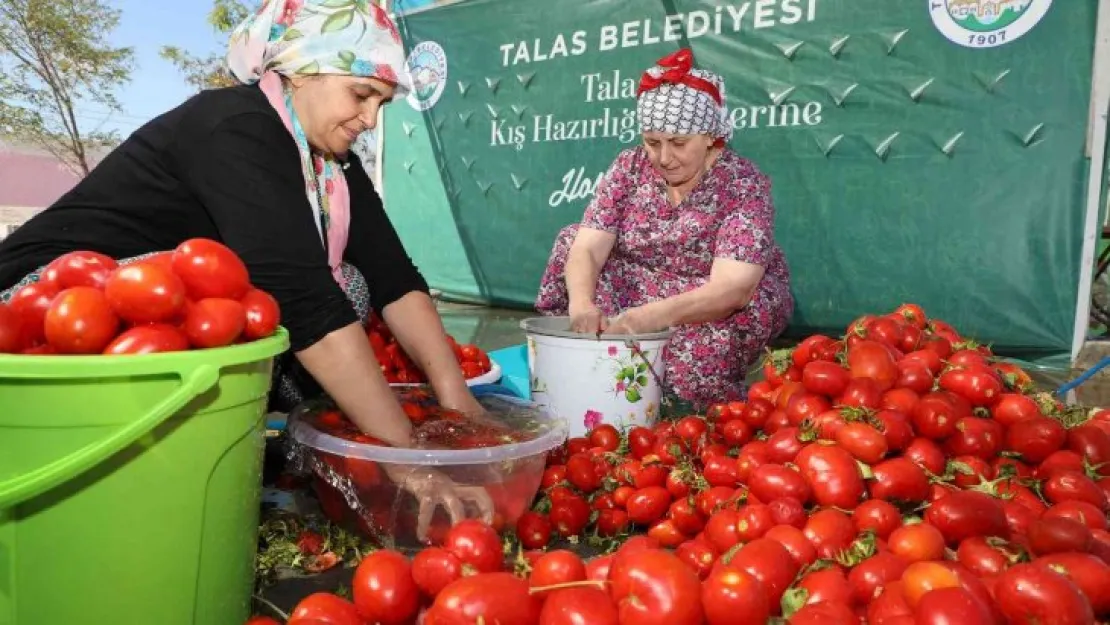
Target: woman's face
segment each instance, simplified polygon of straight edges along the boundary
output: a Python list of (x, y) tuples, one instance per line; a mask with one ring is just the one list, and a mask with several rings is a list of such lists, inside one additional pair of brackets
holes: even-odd
[(644, 144), (652, 164), (665, 179), (670, 186), (677, 187), (693, 181), (705, 171), (714, 143), (713, 139), (707, 135), (680, 135), (651, 131), (643, 133)]
[(340, 156), (345, 155), (360, 134), (375, 127), (380, 107), (390, 101), (394, 93), (393, 86), (377, 78), (330, 75), (308, 77), (295, 77), (291, 79), (294, 105), (308, 141), (314, 149)]

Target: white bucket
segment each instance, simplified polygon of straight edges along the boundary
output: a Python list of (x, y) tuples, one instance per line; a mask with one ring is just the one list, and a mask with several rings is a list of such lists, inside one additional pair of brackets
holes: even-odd
[(571, 332), (569, 317), (539, 317), (522, 320), (521, 325), (527, 334), (528, 361), (532, 401), (549, 414), (566, 420), (571, 438), (583, 436), (593, 427), (602, 423), (612, 424), (620, 429), (637, 425), (650, 427), (658, 418), (663, 390), (658, 383), (663, 377), (662, 350), (671, 336), (671, 331), (638, 335), (594, 335)]

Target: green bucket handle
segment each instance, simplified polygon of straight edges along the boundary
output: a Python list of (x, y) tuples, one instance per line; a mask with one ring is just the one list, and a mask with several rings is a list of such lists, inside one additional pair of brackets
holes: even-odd
[(183, 383), (141, 418), (126, 425), (107, 438), (97, 441), (34, 471), (0, 483), (0, 509), (9, 508), (38, 496), (56, 486), (81, 474), (132, 444), (183, 408), (191, 401), (214, 386), (220, 378), (220, 367), (209, 364), (191, 366), (189, 371), (176, 371)]

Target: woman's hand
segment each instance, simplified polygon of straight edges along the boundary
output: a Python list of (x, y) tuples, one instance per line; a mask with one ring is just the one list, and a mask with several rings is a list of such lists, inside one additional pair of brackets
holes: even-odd
[(599, 335), (607, 331), (609, 324), (607, 319), (595, 305), (591, 304), (583, 307), (570, 306), (570, 316), (571, 330), (575, 332), (587, 334), (595, 334)]
[(667, 322), (648, 305), (629, 309), (610, 321), (607, 332), (609, 334), (643, 334), (661, 331), (667, 328)]
[(471, 504), (471, 508), (477, 511), (480, 519), (487, 524), (493, 523), (494, 509), (492, 499), (484, 487), (460, 485), (438, 471), (424, 467), (382, 464), (383, 469), (398, 488), (411, 494), (418, 502), (418, 510), (416, 528), (417, 539), (427, 541), (433, 518), (437, 509), (441, 507), (447, 512), (453, 525), (473, 516), (467, 514), (467, 503)]

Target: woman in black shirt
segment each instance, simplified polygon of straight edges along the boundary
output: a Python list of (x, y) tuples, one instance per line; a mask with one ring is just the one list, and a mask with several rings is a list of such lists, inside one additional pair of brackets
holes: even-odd
[[(143, 126), (111, 153), (74, 189), (0, 243), (0, 289), (7, 298), (22, 279), (65, 252), (88, 249), (122, 260), (173, 248), (189, 238), (203, 237), (223, 242), (243, 258), (254, 284), (277, 298), (297, 362), (364, 431), (398, 447), (411, 445), (411, 426), (386, 383), (362, 325), (371, 306), (383, 316), (399, 342), (425, 372), (443, 404), (464, 411), (481, 410), (466, 385), (424, 281), (403, 248), (366, 173), (349, 148), (359, 134), (375, 127), (379, 107), (406, 92), (410, 85), (400, 38), (390, 19), (374, 4), (354, 2), (341, 7), (295, 0), (269, 0), (232, 33), (228, 66), (243, 85), (206, 91)], [(461, 513), (460, 496), (475, 495), (456, 488), (446, 489), (436, 476), (407, 476), (410, 488), (425, 497), (440, 496), (452, 513)], [(305, 380), (284, 374), (274, 390), (288, 401), (300, 400)], [(280, 362), (277, 368), (291, 375), (294, 363)]]

